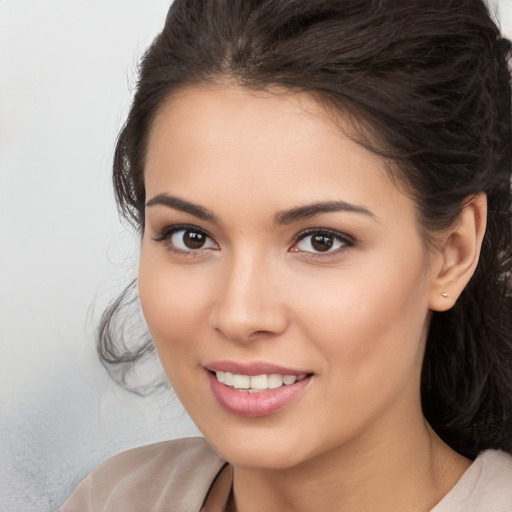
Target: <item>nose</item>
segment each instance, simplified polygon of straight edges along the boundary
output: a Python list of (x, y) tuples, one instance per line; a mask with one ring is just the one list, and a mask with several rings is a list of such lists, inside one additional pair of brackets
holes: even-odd
[(263, 258), (245, 254), (232, 259), (218, 275), (218, 282), (216, 302), (212, 312), (212, 326), (226, 338), (239, 343), (249, 342), (257, 338), (264, 338), (273, 337), (283, 333), (288, 328), (288, 319), (284, 306), (280, 298), (280, 284), (274, 268)]

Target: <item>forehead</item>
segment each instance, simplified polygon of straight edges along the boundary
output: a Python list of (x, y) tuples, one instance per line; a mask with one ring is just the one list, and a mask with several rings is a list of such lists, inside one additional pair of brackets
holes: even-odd
[(145, 181), (148, 197), (164, 192), (191, 197), (196, 201), (207, 202), (213, 197), (222, 198), (229, 204), (246, 207), (253, 197), (265, 198), (267, 204), (275, 203), (276, 210), (315, 200), (343, 200), (358, 204), (366, 202), (381, 210), (391, 210), (398, 204), (413, 211), (415, 205), (400, 192), (390, 179), (385, 160), (346, 137), (342, 118), (335, 121), (309, 94), (253, 91), (236, 86), (186, 89), (169, 99), (159, 111), (149, 136), (145, 173)]

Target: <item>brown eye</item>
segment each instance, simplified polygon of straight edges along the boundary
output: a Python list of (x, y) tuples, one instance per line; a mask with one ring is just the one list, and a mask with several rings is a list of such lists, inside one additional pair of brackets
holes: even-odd
[(299, 252), (317, 254), (336, 254), (354, 245), (353, 239), (343, 234), (329, 230), (311, 230), (300, 235), (299, 239), (290, 250), (293, 252)]
[(182, 229), (175, 229), (168, 238), (169, 245), (177, 251), (186, 252), (210, 249), (218, 249), (218, 247), (214, 240), (205, 233), (199, 230), (191, 229)]
[(316, 251), (323, 252), (327, 251), (333, 247), (334, 241), (333, 237), (330, 235), (319, 234), (311, 237), (311, 245)]
[(190, 231), (186, 231), (183, 235), (183, 242), (186, 247), (190, 249), (198, 249), (202, 248), (205, 243), (206, 239), (205, 235), (201, 233)]

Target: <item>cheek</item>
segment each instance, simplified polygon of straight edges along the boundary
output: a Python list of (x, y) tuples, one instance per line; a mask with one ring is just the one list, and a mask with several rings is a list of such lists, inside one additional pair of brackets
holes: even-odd
[(206, 317), (204, 277), (200, 279), (197, 270), (192, 274), (192, 266), (177, 268), (169, 263), (161, 253), (150, 249), (146, 250), (143, 245), (139, 267), (138, 283), (141, 306), (162, 366), (174, 391), (184, 404), (193, 410), (198, 407), (197, 403), (201, 394), (201, 381), (198, 363), (195, 356), (202, 341), (201, 328)]
[(307, 286), (294, 294), (304, 297), (301, 309), (302, 327), (310, 340), (314, 340), (323, 354), (331, 379), (352, 389), (359, 387), (375, 390), (375, 382), (381, 380), (405, 379), (411, 368), (417, 369), (421, 362), (428, 312), (425, 272), (419, 267), (411, 271), (410, 265), (396, 265), (393, 271), (383, 272), (382, 265), (374, 264), (366, 267), (364, 272), (346, 271), (322, 287)]
[(176, 352), (186, 347), (191, 347), (197, 337), (199, 326), (206, 315), (205, 300), (205, 281), (192, 266), (177, 268), (169, 264), (160, 253), (143, 247), (139, 266), (138, 283), (140, 300), (145, 319), (157, 349), (164, 365), (170, 351)]

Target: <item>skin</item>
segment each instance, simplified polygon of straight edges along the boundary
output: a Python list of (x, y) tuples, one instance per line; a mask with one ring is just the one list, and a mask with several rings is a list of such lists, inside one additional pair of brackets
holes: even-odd
[[(425, 250), (414, 202), (390, 181), (383, 160), (348, 139), (334, 122), (308, 95), (254, 92), (229, 84), (217, 87), (187, 89), (169, 99), (160, 110), (149, 137), (145, 175), (148, 202), (164, 193), (209, 210), (215, 221), (164, 203), (148, 206), (140, 259), (139, 290), (144, 314), (166, 374), (183, 405), (215, 450), (234, 466), (234, 497), (238, 511), (425, 511), (433, 507), (458, 480), (470, 463), (440, 441), (423, 419), (419, 394), (420, 372), (431, 309), (449, 309), (474, 270), (485, 225), (485, 198), (478, 197), (467, 206), (456, 227), (440, 235), (436, 249)], [(254, 418), (239, 417), (222, 408), (211, 393), (204, 365), (221, 360), (270, 362), (314, 374), (305, 391), (288, 406), (269, 416)], [(276, 224), (278, 213), (313, 203), (343, 201), (366, 211), (333, 211)], [(310, 229), (330, 229), (342, 234), (331, 250), (319, 254), (301, 234)], [(162, 240), (162, 230), (181, 224), (195, 226), (189, 229), (208, 235), (204, 247), (187, 251), (181, 231)], [(218, 484), (217, 495), (224, 497), (230, 478)]]

